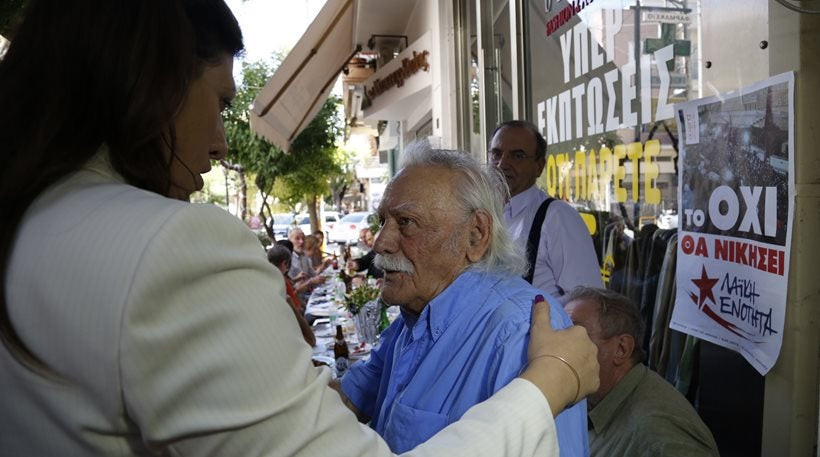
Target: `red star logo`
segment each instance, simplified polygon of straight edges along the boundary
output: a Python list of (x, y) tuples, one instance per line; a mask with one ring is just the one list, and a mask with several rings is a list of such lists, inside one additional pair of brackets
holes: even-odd
[(713, 293), (713, 288), (719, 280), (719, 278), (709, 278), (706, 271), (705, 266), (702, 266), (701, 278), (690, 280), (699, 288), (699, 296), (689, 291), (689, 296), (693, 302), (697, 304), (700, 310), (716, 323), (732, 333), (744, 339), (750, 339), (740, 333), (741, 329), (737, 326), (723, 318), (713, 310), (705, 303), (707, 298), (711, 299), (712, 303), (717, 304)]
[(715, 302), (715, 298), (712, 289), (719, 280), (719, 278), (709, 278), (705, 269), (705, 266), (702, 266), (702, 271), (700, 279), (693, 279), (692, 282), (699, 288), (699, 299), (697, 303), (700, 309), (706, 300), (709, 297), (714, 304)]

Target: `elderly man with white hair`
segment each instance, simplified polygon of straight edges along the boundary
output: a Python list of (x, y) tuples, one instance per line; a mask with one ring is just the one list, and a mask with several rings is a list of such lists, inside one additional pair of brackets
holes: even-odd
[[(542, 293), (520, 278), (526, 267), (523, 254), (507, 234), (502, 223), (503, 195), (499, 190), (506, 187), (502, 175), (483, 167), (465, 153), (431, 149), (427, 144), (415, 144), (404, 153), (402, 168), (386, 188), (378, 213), (382, 227), (375, 238), (376, 264), (385, 271), (382, 299), (401, 308), (401, 316), (381, 335), (381, 345), (373, 351), (368, 361), (352, 366), (340, 383), (344, 402), (387, 441), (394, 453), (406, 452), (448, 425), (458, 420), (470, 407), (486, 399), (515, 378), (525, 365), (532, 303)], [(582, 400), (555, 417), (561, 456), (588, 456), (586, 404)], [(548, 296), (553, 328), (565, 328), (573, 325), (557, 301)]]

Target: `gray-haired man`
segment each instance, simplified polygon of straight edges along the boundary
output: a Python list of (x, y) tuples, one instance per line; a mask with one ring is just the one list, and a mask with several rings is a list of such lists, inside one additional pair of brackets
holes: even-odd
[[(540, 292), (520, 278), (524, 268), (523, 255), (507, 235), (500, 218), (503, 205), (497, 186), (503, 187), (502, 178), (493, 171), (489, 172), (463, 152), (433, 150), (423, 144), (405, 151), (402, 169), (387, 187), (378, 212), (382, 226), (375, 240), (376, 264), (385, 271), (382, 298), (388, 303), (401, 306), (401, 315), (381, 336), (382, 343), (366, 363), (354, 365), (341, 381), (342, 393), (350, 407), (384, 437), (394, 452), (408, 451), (457, 419), (473, 405), (485, 399), (512, 380), (525, 365), (532, 301)], [(585, 405), (583, 401), (564, 411), (556, 419), (561, 455), (588, 455)], [(563, 328), (571, 324), (558, 302), (550, 297), (552, 327)]]
[(685, 398), (670, 384), (642, 363), (645, 354), (640, 344), (643, 339), (643, 323), (636, 305), (624, 296), (608, 290), (582, 287), (571, 291), (565, 308), (574, 322), (586, 328), (590, 337), (597, 347), (600, 367), (600, 386), (598, 391), (588, 397), (590, 424), (589, 434), (591, 455), (595, 457), (649, 456), (718, 456), (717, 446), (711, 433)]

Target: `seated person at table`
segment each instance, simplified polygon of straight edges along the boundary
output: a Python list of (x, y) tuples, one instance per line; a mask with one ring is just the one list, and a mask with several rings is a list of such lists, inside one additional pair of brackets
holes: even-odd
[(711, 432), (685, 397), (663, 378), (643, 364), (645, 353), (639, 343), (643, 341), (644, 325), (638, 307), (628, 298), (611, 290), (583, 287), (579, 287), (570, 292), (565, 309), (575, 323), (586, 328), (590, 337), (597, 347), (600, 370), (600, 389), (588, 397), (590, 449), (593, 457), (639, 456), (643, 457), (666, 456), (706, 457), (718, 455), (718, 449)]
[[(388, 185), (378, 211), (381, 227), (375, 239), (376, 264), (384, 270), (382, 297), (389, 304), (401, 306), (401, 315), (382, 333), (380, 346), (372, 352), (368, 361), (353, 365), (337, 386), (346, 404), (383, 437), (395, 453), (410, 450), (461, 417), (472, 406), (484, 400), (515, 378), (525, 365), (533, 298), (544, 293), (521, 279), (525, 268), (524, 256), (508, 236), (503, 225), (501, 191), (504, 179), (495, 171), (485, 169), (464, 152), (433, 150), (424, 143), (407, 148), (401, 170)], [(555, 417), (562, 457), (588, 455), (586, 403), (582, 400)], [(552, 327), (566, 328), (572, 323), (556, 299), (549, 297)]]
[(332, 262), (332, 254), (328, 254), (327, 252), (323, 251), (324, 243), (324, 232), (320, 230), (316, 230), (312, 234), (317, 240), (318, 247), (312, 258), (312, 260), (314, 265), (319, 265), (325, 258), (329, 259), (328, 262)]
[(383, 277), (383, 271), (375, 265), (373, 261), (375, 257), (376, 252), (373, 248), (374, 240), (374, 235), (370, 228), (364, 228), (360, 230), (359, 238), (360, 242), (368, 248), (368, 252), (363, 256), (356, 259), (349, 259), (347, 263), (347, 268), (360, 272), (366, 270), (366, 274), (374, 278), (379, 278)]
[(285, 246), (279, 245), (274, 245), (269, 250), (267, 254), (268, 261), (278, 269), (283, 274), (286, 286), (286, 300), (293, 311), (304, 339), (311, 346), (315, 346), (316, 340), (312, 330), (303, 316), (303, 310), (302, 305), (297, 296), (291, 280), (287, 275), (291, 262), (291, 253)]
[(288, 238), (293, 245), (291, 266), (288, 275), (293, 281), (296, 288), (303, 291), (298, 293), (303, 303), (307, 303), (311, 291), (318, 285), (324, 282), (325, 277), (317, 274), (312, 265), (311, 259), (304, 251), (305, 236), (303, 232), (300, 228), (292, 228), (289, 234)]
[[(295, 293), (298, 303), (299, 308), (304, 312), (304, 303), (299, 296), (306, 293), (309, 294), (310, 290), (313, 286), (307, 280), (308, 278), (306, 273), (302, 272), (295, 278), (291, 278), (289, 275), (289, 269), (285, 273), (286, 282), (290, 283)], [(285, 247), (290, 255), (292, 256), (294, 245), (289, 239), (281, 239), (276, 241), (275, 245)], [(288, 263), (289, 267), (292, 265), (292, 257), (291, 258), (291, 262)]]
[(288, 250), (292, 255), (293, 249), (293, 244), (290, 240), (286, 239), (278, 239), (275, 244), (278, 245), (283, 246), (288, 249)]
[[(331, 263), (333, 259), (327, 258), (322, 259), (322, 258), (320, 241), (313, 235), (307, 235), (304, 239), (303, 250), (305, 255), (310, 259), (312, 267), (317, 274), (325, 270)], [(319, 261), (314, 260), (318, 257)]]

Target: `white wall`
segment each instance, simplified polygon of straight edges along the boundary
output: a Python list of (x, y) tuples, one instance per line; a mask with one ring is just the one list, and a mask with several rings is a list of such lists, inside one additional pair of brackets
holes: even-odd
[(426, 120), (428, 111), (432, 118), (433, 137), (431, 141), (445, 148), (454, 148), (457, 142), (457, 130), (455, 110), (456, 103), (454, 65), (454, 35), (452, 2), (447, 0), (420, 0), (412, 13), (404, 33), (408, 36), (410, 43), (430, 30), (432, 46), (430, 62), (431, 66), (432, 84), (430, 102), (430, 110), (423, 110), (417, 106), (405, 124), (405, 138), (412, 139), (414, 136), (413, 132)]

